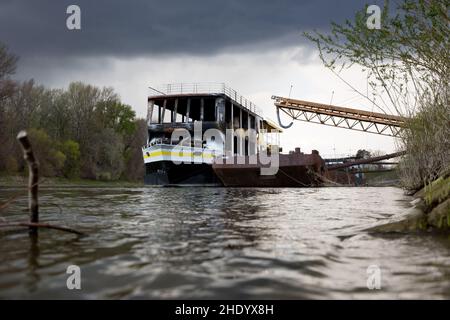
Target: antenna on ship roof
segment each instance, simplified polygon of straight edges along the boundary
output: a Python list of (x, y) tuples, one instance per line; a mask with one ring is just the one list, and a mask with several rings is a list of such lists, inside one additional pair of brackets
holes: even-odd
[(150, 86), (149, 87), (150, 89), (162, 94), (162, 95), (166, 95), (166, 93), (162, 92), (161, 91), (154, 88)]
[(291, 97), (291, 93), (292, 91), (293, 85), (291, 84), (289, 92), (289, 97), (288, 95), (289, 99)]
[(332, 105), (332, 103), (334, 95), (334, 91), (333, 89), (330, 101), (330, 105)]

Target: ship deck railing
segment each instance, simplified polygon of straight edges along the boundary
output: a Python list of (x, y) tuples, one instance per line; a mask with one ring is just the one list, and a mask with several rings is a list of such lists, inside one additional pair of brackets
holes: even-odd
[(148, 149), (152, 147), (158, 147), (170, 149), (178, 148), (181, 149), (186, 148), (186, 149), (190, 148), (191, 149), (195, 152), (208, 151), (215, 150), (209, 148), (205, 145), (199, 146), (197, 146), (193, 143), (189, 144), (174, 142), (173, 143), (167, 142), (162, 142), (158, 141), (150, 144), (147, 144), (141, 148), (143, 151)]
[[(187, 145), (164, 144), (158, 143), (154, 143), (156, 144), (149, 145), (142, 148), (144, 158), (144, 162), (147, 163), (164, 160), (181, 161), (194, 161), (194, 163), (211, 163), (215, 157), (220, 157), (224, 154), (219, 151), (214, 149), (210, 149), (206, 147), (194, 147)], [(157, 152), (160, 150), (169, 152), (169, 154), (164, 155), (163, 153), (160, 155), (156, 155), (157, 158), (153, 158), (153, 160), (146, 160), (152, 157), (153, 152)]]
[(229, 98), (234, 102), (240, 105), (246, 109), (252, 112), (261, 116), (263, 115), (262, 109), (258, 107), (252, 102), (244, 97), (236, 91), (224, 83), (173, 83), (171, 84), (165, 84), (152, 87), (149, 87), (149, 97), (156, 96), (160, 97), (164, 95), (203, 94), (223, 94)]

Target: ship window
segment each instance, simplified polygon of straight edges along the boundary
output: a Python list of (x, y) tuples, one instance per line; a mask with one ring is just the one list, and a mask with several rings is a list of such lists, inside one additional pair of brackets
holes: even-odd
[(151, 123), (159, 123), (159, 105), (155, 104), (153, 106), (153, 110), (151, 116), (150, 114)]
[(198, 120), (196, 121), (200, 120), (200, 99), (191, 99), (190, 112), (190, 117), (192, 120), (193, 121)]
[(248, 129), (248, 113), (244, 111), (242, 113), (242, 128), (244, 129)]
[(227, 127), (229, 127), (231, 122), (231, 102), (227, 101), (225, 103), (225, 121), (227, 125)]
[(240, 128), (240, 110), (237, 106), (233, 105), (233, 128)]
[(188, 99), (179, 99), (178, 101), (177, 114), (176, 118), (176, 122), (186, 122), (186, 118), (187, 108)]
[(216, 115), (215, 117), (216, 112), (215, 99), (205, 99), (204, 102), (204, 121), (216, 121)]
[(172, 122), (171, 115), (171, 110), (168, 109), (170, 108), (166, 108), (165, 113), (164, 111), (164, 116), (163, 123), (170, 123)]
[(255, 126), (255, 117), (251, 115), (249, 115), (250, 119), (250, 128), (252, 129), (256, 129)]
[(176, 123), (180, 118), (181, 120), (181, 114), (179, 118), (180, 110), (178, 109), (179, 105), (179, 103), (177, 107), (177, 100), (175, 99), (167, 99), (167, 101), (165, 101), (166, 107), (164, 112), (164, 108), (164, 103), (163, 102), (163, 107), (161, 109), (164, 114), (163, 121), (161, 122), (166, 123), (171, 123), (175, 121)]

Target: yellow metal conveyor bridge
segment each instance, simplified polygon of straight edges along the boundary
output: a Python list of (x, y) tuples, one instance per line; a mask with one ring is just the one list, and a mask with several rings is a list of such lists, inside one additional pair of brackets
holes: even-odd
[(406, 118), (399, 116), (385, 114), (356, 109), (318, 103), (276, 96), (271, 96), (277, 109), (278, 120), (281, 127), (288, 128), (293, 124), (292, 122), (286, 126), (282, 125), (279, 113), (281, 111), (286, 114), (294, 120), (298, 120), (349, 129), (389, 136), (398, 136), (401, 129), (405, 124)]

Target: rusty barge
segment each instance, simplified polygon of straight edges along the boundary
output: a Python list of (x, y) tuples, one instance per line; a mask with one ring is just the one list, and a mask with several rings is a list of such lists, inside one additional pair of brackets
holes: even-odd
[(265, 175), (261, 175), (261, 168), (266, 168), (270, 171), (267, 164), (257, 163), (250, 163), (247, 157), (235, 156), (231, 164), (223, 163), (213, 163), (213, 170), (222, 182), (224, 186), (233, 187), (303, 187), (320, 186), (323, 182), (321, 178), (325, 168), (325, 163), (316, 150), (313, 150), (311, 154), (305, 154), (300, 152), (300, 148), (296, 148), (296, 150), (287, 154), (279, 154), (279, 162), (277, 168)]
[(305, 187), (322, 185), (321, 175), (325, 169), (325, 163), (317, 151), (307, 154), (302, 153), (299, 148), (286, 154), (280, 153), (279, 140), (282, 129), (268, 119), (264, 118), (260, 109), (252, 103), (224, 84), (213, 84), (169, 84), (150, 89), (147, 114), (148, 138), (146, 145), (142, 148), (145, 167), (145, 183), (149, 185), (168, 186), (220, 186), (243, 187)]

